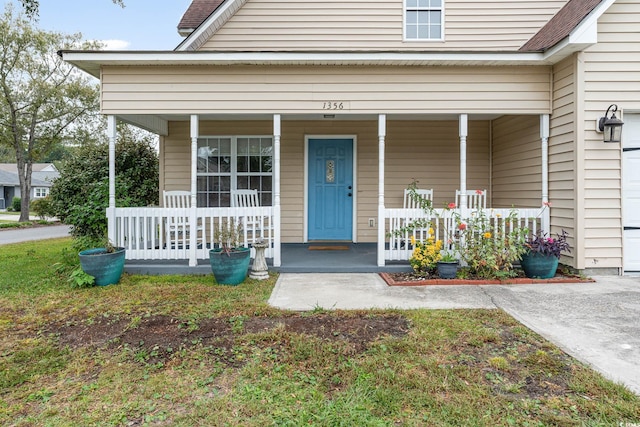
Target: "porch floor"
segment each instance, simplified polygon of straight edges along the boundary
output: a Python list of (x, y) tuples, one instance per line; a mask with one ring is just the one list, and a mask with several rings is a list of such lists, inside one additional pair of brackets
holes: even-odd
[[(412, 270), (407, 261), (387, 261), (384, 267), (377, 267), (377, 243), (329, 243), (322, 246), (339, 246), (346, 247), (346, 250), (310, 250), (309, 246), (317, 246), (321, 244), (282, 244), (281, 253), (281, 266), (277, 268), (272, 267), (272, 259), (266, 259), (270, 270), (286, 273), (366, 273), (389, 272), (407, 272)], [(192, 274), (201, 275), (212, 274), (208, 260), (199, 260), (198, 265), (191, 268), (186, 260), (126, 260), (125, 271), (134, 274), (164, 275), (169, 274)]]

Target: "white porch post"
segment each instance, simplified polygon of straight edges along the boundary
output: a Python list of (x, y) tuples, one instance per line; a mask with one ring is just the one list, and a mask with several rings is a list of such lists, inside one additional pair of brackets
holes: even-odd
[(115, 210), (116, 206), (115, 185), (115, 147), (117, 134), (116, 123), (116, 115), (109, 115), (107, 118), (107, 132), (109, 147), (109, 198), (107, 212), (106, 210), (108, 229), (108, 240), (114, 244), (117, 244), (116, 239), (116, 221)]
[(189, 266), (195, 267), (197, 264), (197, 243), (198, 239), (197, 214), (197, 147), (199, 131), (199, 119), (198, 115), (191, 115), (190, 120), (191, 154), (191, 202), (189, 226), (190, 231), (189, 236)]
[(273, 200), (274, 242), (274, 254), (273, 263), (274, 267), (279, 267), (281, 264), (281, 205), (280, 182), (281, 160), (280, 156), (281, 124), (281, 116), (278, 114), (274, 114), (273, 119), (273, 131), (274, 135), (273, 160), (273, 188), (274, 196)]
[[(540, 119), (541, 154), (542, 184), (542, 207), (548, 205), (549, 199), (549, 188), (548, 165), (549, 160), (548, 157), (548, 142), (550, 130), (549, 119), (549, 114), (541, 114)], [(550, 209), (545, 209), (542, 218), (542, 231), (549, 233), (550, 231)]]
[(378, 206), (378, 232), (377, 261), (377, 265), (381, 267), (385, 265), (385, 206), (384, 202), (385, 170), (385, 148), (386, 126), (386, 114), (380, 114), (378, 118), (379, 159), (379, 183)]
[[(460, 190), (464, 195), (466, 191), (466, 185), (467, 147), (468, 123), (468, 114), (460, 114), (459, 119), (459, 127), (460, 149)], [(460, 197), (460, 204), (459, 209), (463, 210), (467, 208), (467, 197)]]

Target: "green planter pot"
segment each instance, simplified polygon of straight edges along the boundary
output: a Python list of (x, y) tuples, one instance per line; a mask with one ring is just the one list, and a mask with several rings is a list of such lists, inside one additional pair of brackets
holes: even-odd
[(525, 274), (529, 278), (536, 278), (547, 279), (555, 276), (558, 265), (558, 258), (553, 255), (545, 255), (535, 252), (527, 252), (521, 256), (521, 266)]
[(101, 286), (118, 283), (124, 270), (125, 258), (125, 249), (122, 247), (116, 247), (114, 252), (106, 252), (106, 248), (95, 248), (86, 250), (79, 253), (81, 268), (85, 273), (94, 277), (96, 285)]
[(458, 262), (445, 262), (439, 261), (436, 265), (438, 276), (443, 279), (452, 279), (456, 278), (459, 264)]
[(238, 248), (228, 253), (218, 249), (213, 249), (209, 251), (211, 268), (216, 282), (220, 284), (233, 285), (237, 285), (243, 282), (247, 276), (250, 260), (250, 248)]

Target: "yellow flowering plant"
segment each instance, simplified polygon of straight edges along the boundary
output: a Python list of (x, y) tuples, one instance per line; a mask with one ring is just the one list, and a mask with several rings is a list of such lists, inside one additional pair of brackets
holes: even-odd
[(414, 236), (411, 236), (411, 244), (413, 248), (413, 252), (409, 261), (412, 268), (416, 273), (425, 273), (429, 274), (435, 271), (437, 262), (441, 259), (441, 253), (443, 242), (434, 238), (432, 229), (430, 229), (429, 237), (425, 241), (421, 242), (417, 241)]

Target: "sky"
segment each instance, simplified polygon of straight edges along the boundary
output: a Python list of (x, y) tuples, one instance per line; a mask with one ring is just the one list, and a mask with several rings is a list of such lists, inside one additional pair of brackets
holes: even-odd
[[(177, 25), (192, 0), (124, 0), (125, 8), (112, 3), (112, 0), (40, 0), (39, 21), (34, 25), (43, 30), (62, 32), (68, 34), (82, 33), (83, 40), (98, 40), (104, 42), (109, 50), (172, 50), (184, 39), (177, 33)], [(3, 4), (12, 3), (19, 6), (19, 0), (5, 0)]]

